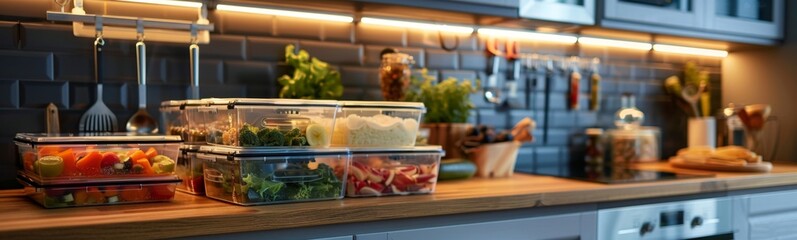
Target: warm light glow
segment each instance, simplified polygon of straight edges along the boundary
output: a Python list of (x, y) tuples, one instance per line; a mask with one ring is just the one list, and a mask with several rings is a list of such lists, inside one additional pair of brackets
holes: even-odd
[(271, 15), (291, 17), (300, 18), (320, 20), (328, 21), (345, 22), (353, 22), (353, 17), (344, 15), (326, 14), (306, 12), (272, 9), (268, 8), (252, 7), (237, 6), (233, 5), (219, 4), (217, 6), (217, 10), (238, 12)]
[(202, 6), (201, 2), (182, 1), (176, 0), (120, 0), (122, 1), (129, 2), (142, 3), (155, 4), (172, 6), (185, 7), (198, 8)]
[(542, 33), (530, 31), (523, 31), (509, 30), (489, 28), (482, 28), (478, 29), (478, 34), (493, 35), (514, 38), (519, 38), (532, 40), (545, 41), (565, 43), (572, 44), (577, 41), (577, 37), (574, 36), (558, 34)]
[(683, 54), (696, 55), (716, 57), (727, 57), (728, 52), (723, 50), (705, 49), (701, 48), (685, 47), (672, 45), (660, 44), (655, 44), (652, 48), (656, 51)]
[(613, 47), (632, 49), (642, 50), (649, 51), (653, 46), (649, 43), (618, 40), (588, 37), (579, 37), (578, 42), (585, 45), (593, 45)]
[(452, 25), (431, 23), (418, 22), (401, 20), (395, 20), (385, 19), (366, 17), (362, 17), (361, 20), (362, 23), (378, 25), (418, 29), (450, 32), (466, 34), (470, 34), (474, 31), (472, 27)]

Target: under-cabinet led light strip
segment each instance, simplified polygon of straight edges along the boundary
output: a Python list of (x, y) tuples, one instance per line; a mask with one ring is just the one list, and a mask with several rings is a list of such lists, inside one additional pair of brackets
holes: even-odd
[(340, 22), (353, 22), (353, 17), (345, 15), (329, 14), (316, 13), (308, 12), (285, 10), (267, 8), (257, 7), (250, 7), (233, 5), (221, 4), (217, 4), (217, 10), (259, 14), (291, 17), (300, 18), (320, 20)]
[[(477, 32), (481, 34), (551, 42), (556, 42), (568, 44), (573, 44), (577, 42), (581, 44), (614, 47), (648, 51), (652, 50), (660, 52), (727, 58), (728, 52), (724, 50), (709, 49), (662, 44), (653, 44), (645, 42), (626, 41), (622, 40), (590, 37), (583, 36), (579, 37), (573, 35), (554, 33), (546, 33), (531, 31), (503, 29), (497, 28), (479, 28)], [(217, 10), (226, 11), (271, 15), (341, 22), (353, 22), (354, 18), (348, 15), (328, 14), (298, 11), (285, 10), (257, 7), (252, 7), (223, 4), (217, 4)], [(387, 19), (368, 17), (361, 17), (361, 22), (367, 24), (411, 28), (469, 34), (473, 32), (473, 27), (458, 25)], [(173, 0), (121, 0), (119, 1), (197, 8), (202, 6), (201, 2)]]
[(361, 23), (378, 25), (398, 27), (407, 28), (411, 28), (427, 30), (442, 31), (465, 34), (471, 34), (475, 30), (471, 27), (466, 26), (432, 23), (419, 22), (402, 20), (397, 20), (387, 19), (368, 17), (361, 17)]
[(579, 37), (578, 40), (579, 44), (590, 45), (604, 46), (622, 48), (641, 50), (648, 51), (652, 48), (652, 44), (644, 42), (639, 42), (619, 40), (589, 37)]
[(578, 38), (574, 36), (568, 35), (558, 34), (544, 33), (529, 31), (523, 31), (502, 29), (492, 28), (479, 28), (478, 31), (479, 34), (501, 36), (517, 38), (534, 40), (543, 41), (564, 43), (568, 44), (572, 44), (576, 42)]
[(198, 8), (202, 6), (201, 2), (184, 1), (174, 0), (121, 0), (119, 1), (129, 2), (140, 3), (155, 4), (172, 6), (185, 7)]
[(715, 57), (719, 57), (723, 58), (728, 56), (728, 52), (724, 50), (718, 50), (699, 48), (687, 47), (671, 45), (663, 44), (654, 44), (653, 47), (654, 51), (673, 53), (693, 55), (697, 55)]

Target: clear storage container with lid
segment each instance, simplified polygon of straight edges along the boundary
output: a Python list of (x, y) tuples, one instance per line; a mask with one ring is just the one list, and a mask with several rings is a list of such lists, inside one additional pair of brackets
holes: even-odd
[(202, 100), (172, 100), (161, 102), (160, 110), (163, 120), (165, 128), (165, 132), (169, 135), (180, 135), (186, 143), (205, 143), (208, 133), (208, 128), (206, 119), (204, 113), (199, 111), (199, 107), (204, 105)]
[(196, 156), (204, 161), (204, 171), (205, 195), (212, 198), (241, 205), (254, 205), (338, 199), (343, 197), (350, 155), (347, 149), (341, 148), (311, 149), (267, 149), (215, 146), (201, 146)]
[(96, 182), (111, 182), (150, 179), (176, 179), (175, 169), (179, 148), (182, 142), (180, 136), (148, 135), (138, 135), (130, 133), (115, 133), (103, 135), (43, 134), (29, 134), (21, 133), (16, 135), (14, 139), (18, 155), (18, 168), (20, 173), (28, 176), (37, 183), (45, 185), (54, 184)]
[(180, 153), (177, 159), (176, 173), (182, 181), (182, 185), (178, 185), (177, 190), (191, 194), (198, 195), (204, 195), (205, 190), (204, 185), (203, 161), (196, 156), (198, 150), (200, 146), (198, 145), (184, 145), (180, 147)]
[(87, 206), (110, 205), (134, 203), (159, 202), (172, 200), (174, 196), (176, 187), (180, 180), (175, 179), (165, 180), (103, 183), (87, 183), (67, 184), (41, 185), (30, 179), (25, 176), (20, 176), (16, 179), (23, 185), (25, 194), (30, 198), (41, 205), (46, 208), (57, 208)]
[(438, 176), (440, 159), (444, 156), (444, 152), (440, 146), (419, 146), (411, 148), (352, 148), (352, 161), (346, 186), (346, 197), (353, 197), (382, 196), (393, 195), (425, 194), (434, 192)]
[(272, 99), (244, 99), (202, 99), (209, 102), (207, 106), (201, 107), (199, 111), (204, 111), (209, 122), (209, 130), (208, 143), (222, 145), (250, 147), (283, 147), (287, 146), (296, 147), (328, 147), (330, 143), (336, 114), (338, 109), (338, 102), (329, 100)]
[(621, 129), (615, 129), (607, 131), (607, 136), (609, 156), (614, 165), (620, 165), (637, 162), (652, 162), (660, 160), (660, 133), (658, 128), (654, 127), (639, 127), (639, 129), (633, 129), (629, 130)]
[(423, 103), (417, 102), (340, 101), (341, 110), (338, 114), (331, 143), (336, 146), (363, 147), (409, 147), (415, 145), (419, 124), (426, 109)]

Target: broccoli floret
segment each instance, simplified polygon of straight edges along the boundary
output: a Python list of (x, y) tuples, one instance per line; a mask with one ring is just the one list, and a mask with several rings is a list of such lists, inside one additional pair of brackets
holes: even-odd
[(244, 147), (255, 146), (262, 146), (262, 144), (260, 140), (259, 140), (257, 136), (258, 128), (254, 126), (248, 124), (244, 124), (244, 125), (239, 131), (239, 142), (240, 146), (246, 146)]
[(297, 128), (293, 128), (285, 134), (285, 137), (288, 139), (290, 139), (301, 136), (301, 130)]
[(297, 137), (291, 138), (288, 142), (287, 146), (305, 146), (310, 145), (307, 143), (307, 139), (303, 136), (299, 136)]
[(265, 127), (263, 128), (262, 128), (257, 132), (257, 136), (261, 143), (262, 144), (267, 146), (268, 138), (269, 133), (273, 131), (278, 131), (278, 130)]
[(264, 146), (283, 146), (285, 142), (285, 137), (283, 133), (276, 129), (271, 129), (265, 128), (260, 131), (259, 131), (257, 135), (261, 142)]

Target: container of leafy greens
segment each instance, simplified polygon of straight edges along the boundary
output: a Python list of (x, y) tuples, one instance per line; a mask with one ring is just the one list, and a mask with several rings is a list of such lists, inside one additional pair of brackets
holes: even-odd
[(207, 122), (204, 113), (199, 111), (199, 107), (204, 105), (202, 100), (170, 100), (161, 102), (159, 110), (165, 126), (166, 134), (171, 135), (179, 135), (187, 143), (205, 144), (208, 135)]
[(241, 205), (257, 205), (324, 200), (341, 199), (344, 195), (345, 181), (347, 177), (350, 154), (346, 148), (304, 149), (280, 149), (229, 147), (218, 146), (201, 146), (196, 156), (203, 161), (205, 192), (206, 196), (219, 200)]
[(361, 147), (411, 147), (415, 145), (420, 120), (426, 111), (423, 102), (396, 102), (374, 101), (340, 101), (341, 110), (337, 117), (331, 143), (336, 146)]
[(333, 100), (277, 99), (264, 99), (239, 98), (235, 99), (203, 99), (208, 104), (199, 108), (209, 122), (209, 134), (207, 140), (209, 144), (248, 147), (282, 148), (289, 147), (303, 147), (324, 148), (330, 145), (335, 116), (338, 110), (338, 102)]

